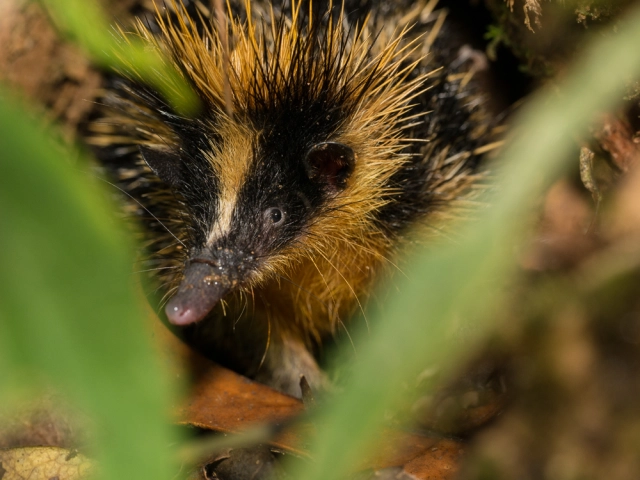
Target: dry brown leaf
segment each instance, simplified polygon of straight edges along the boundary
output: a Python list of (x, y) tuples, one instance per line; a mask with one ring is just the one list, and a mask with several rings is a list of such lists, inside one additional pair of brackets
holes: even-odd
[(464, 447), (461, 442), (447, 439), (438, 442), (432, 447), (425, 452), (404, 465), (404, 473), (418, 480), (449, 480), (455, 478), (464, 452)]
[[(406, 471), (406, 466), (412, 464), (416, 459), (431, 455), (431, 453), (439, 449), (441, 444), (444, 440), (440, 437), (406, 433), (388, 430), (383, 433), (382, 437), (384, 444), (381, 450), (377, 452), (375, 456), (366, 461), (362, 469), (371, 468), (378, 470), (399, 466), (404, 466)], [(443, 464), (439, 465), (434, 463), (434, 469), (430, 473), (438, 472), (442, 473), (440, 468)], [(454, 442), (458, 447), (458, 449), (462, 449), (462, 444), (458, 442)], [(420, 480), (432, 477), (423, 477), (416, 476)], [(434, 478), (448, 478), (446, 477), (433, 477)], [(449, 470), (448, 466), (443, 472)]]
[(80, 480), (86, 478), (92, 473), (94, 466), (90, 460), (74, 451), (52, 447), (27, 447), (0, 451), (0, 480)]
[[(164, 326), (155, 313), (149, 307), (149, 316), (157, 343), (174, 376), (193, 378), (185, 401), (176, 409), (177, 423), (215, 431), (227, 433), (237, 433), (250, 427), (266, 423), (278, 424), (301, 413), (304, 407), (301, 401), (246, 378), (205, 358), (189, 348)], [(283, 433), (273, 444), (278, 447), (298, 453), (301, 440), (301, 436), (291, 431)]]
[[(303, 412), (303, 404), (297, 399), (287, 396), (212, 363), (198, 378), (189, 395), (188, 399), (178, 410), (179, 422), (215, 431), (235, 433), (260, 424), (278, 424)], [(275, 446), (298, 452), (301, 438), (293, 432), (285, 433), (274, 442)]]
[(609, 153), (612, 161), (622, 172), (627, 173), (636, 165), (640, 163), (640, 145), (636, 140), (636, 133), (624, 115), (616, 115), (609, 113), (602, 115), (599, 128), (595, 129), (592, 133), (600, 148)]
[[(183, 376), (187, 370), (195, 377), (186, 400), (176, 410), (178, 423), (218, 432), (237, 433), (260, 424), (279, 424), (300, 414), (304, 409), (302, 402), (235, 373), (208, 360), (189, 349), (166, 328), (149, 308), (151, 322), (160, 348), (176, 375)], [(433, 448), (439, 448), (442, 441), (439, 437), (411, 434), (389, 430), (384, 433), (380, 452), (362, 465), (362, 469), (371, 468), (379, 469), (404, 465), (419, 457), (433, 455)], [(270, 441), (271, 446), (302, 456), (309, 455), (304, 446), (304, 436), (315, 428), (308, 424), (287, 428)], [(434, 471), (438, 471), (444, 475), (451, 469), (450, 465), (443, 461), (434, 463)], [(459, 450), (463, 444), (456, 443)], [(450, 478), (443, 476), (434, 478)]]

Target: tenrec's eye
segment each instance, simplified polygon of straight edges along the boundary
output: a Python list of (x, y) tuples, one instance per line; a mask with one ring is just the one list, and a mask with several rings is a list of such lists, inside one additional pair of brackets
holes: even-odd
[(266, 218), (270, 221), (272, 225), (278, 225), (282, 222), (284, 218), (284, 214), (283, 213), (280, 209), (276, 208), (269, 208), (265, 213)]

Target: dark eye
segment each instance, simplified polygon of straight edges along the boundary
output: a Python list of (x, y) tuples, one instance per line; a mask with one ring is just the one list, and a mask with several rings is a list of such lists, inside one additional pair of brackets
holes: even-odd
[(265, 215), (266, 219), (273, 225), (278, 225), (283, 222), (284, 218), (283, 211), (278, 208), (270, 208), (266, 210)]

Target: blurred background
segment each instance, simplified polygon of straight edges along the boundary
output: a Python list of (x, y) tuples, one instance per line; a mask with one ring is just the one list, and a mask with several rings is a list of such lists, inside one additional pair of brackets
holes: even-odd
[[(640, 479), (640, 247), (640, 5), (635, 1), (441, 0), (438, 4), (459, 33), (504, 127), (505, 148), (486, 160), (495, 184), (454, 245), (440, 246), (415, 258), (414, 284), (372, 315), (407, 322), (409, 334), (389, 327), (374, 333), (352, 373), (356, 380), (310, 419), (317, 433), (312, 441), (295, 429), (278, 438), (271, 430), (255, 437), (268, 447), (240, 455), (178, 455), (188, 435), (172, 428), (168, 412), (178, 412), (176, 422), (195, 432), (234, 432), (297, 415), (306, 408), (299, 402), (259, 389), (250, 395), (264, 395), (265, 414), (251, 417), (247, 392), (236, 377), (194, 375), (192, 367), (217, 368), (188, 354), (169, 336), (150, 330), (162, 326), (146, 306), (130, 273), (136, 249), (119, 220), (113, 200), (89, 174), (92, 160), (82, 146), (83, 129), (92, 115), (109, 62), (109, 25), (149, 15), (154, 5), (146, 0), (102, 0), (103, 16), (84, 3), (1, 0), (0, 5), (0, 191), (0, 401), (0, 448), (50, 446), (98, 457), (108, 478), (173, 478), (183, 457), (193, 478), (244, 478), (247, 464), (261, 463), (259, 478), (339, 478), (358, 469), (362, 478), (567, 479)], [(233, 391), (215, 413), (176, 405), (194, 405), (212, 392)], [(371, 359), (390, 353), (400, 359), (390, 372), (380, 372)], [(381, 445), (393, 451), (382, 459), (361, 461), (362, 452)], [(435, 313), (430, 325), (409, 312), (422, 309)], [(232, 423), (216, 415), (237, 416), (237, 407), (248, 421)], [(377, 400), (385, 378), (392, 393)], [(403, 334), (418, 338), (405, 351)], [(383, 425), (395, 432), (370, 437)], [(409, 1), (398, 0), (398, 8), (407, 8)], [(5, 471), (10, 460), (0, 452)]]

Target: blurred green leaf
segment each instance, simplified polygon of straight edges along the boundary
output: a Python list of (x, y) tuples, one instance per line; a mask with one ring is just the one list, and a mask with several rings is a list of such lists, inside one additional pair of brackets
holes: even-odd
[[(458, 245), (432, 248), (413, 259), (404, 279), (398, 284), (399, 294), (370, 314), (377, 328), (367, 341), (359, 342), (358, 363), (352, 378), (338, 399), (326, 405), (316, 420), (321, 427), (312, 442), (313, 464), (302, 466), (293, 476), (298, 479), (317, 480), (344, 478), (362, 456), (377, 444), (385, 412), (407, 398), (403, 385), (414, 384), (418, 374), (430, 366), (437, 365), (450, 372), (460, 365), (469, 349), (496, 326), (490, 313), (499, 305), (503, 286), (515, 268), (516, 250), (522, 242), (523, 221), (532, 202), (565, 166), (574, 147), (575, 135), (585, 130), (594, 114), (600, 109), (606, 109), (623, 97), (625, 82), (640, 75), (640, 59), (635, 51), (640, 42), (640, 9), (636, 8), (619, 24), (617, 37), (597, 38), (558, 90), (550, 90), (538, 95), (521, 113), (515, 136), (501, 155), (495, 188), (485, 200), (491, 207), (479, 211), (464, 233)], [(463, 335), (451, 335), (452, 327), (462, 322)]]
[(89, 53), (95, 61), (105, 66), (117, 69), (125, 73), (133, 73), (132, 68), (135, 64), (135, 72), (140, 74), (142, 79), (154, 87), (181, 113), (187, 115), (195, 113), (198, 107), (198, 99), (182, 75), (167, 62), (157, 50), (148, 48), (148, 45), (135, 38), (129, 38), (128, 42), (118, 39), (95, 0), (39, 0), (51, 15), (58, 27)]
[(32, 120), (27, 118), (18, 104), (9, 100), (10, 92), (0, 90), (0, 260), (0, 326), (2, 349), (0, 353), (0, 401), (6, 408), (8, 380), (26, 385), (45, 379), (68, 394), (95, 419), (101, 469), (107, 478), (168, 479), (176, 473), (165, 451), (172, 441), (166, 416), (172, 396), (152, 346), (148, 326), (136, 295), (132, 277), (133, 251), (113, 213), (118, 210), (106, 200), (100, 184), (71, 165), (69, 158), (78, 154), (67, 151), (54, 141)]

